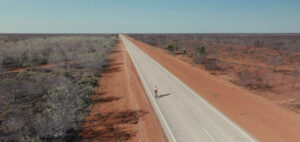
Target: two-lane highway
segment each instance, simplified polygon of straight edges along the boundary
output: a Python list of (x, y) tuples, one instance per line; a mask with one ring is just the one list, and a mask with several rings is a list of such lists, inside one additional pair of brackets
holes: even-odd
[[(216, 109), (173, 75), (163, 67), (128, 40), (125, 36), (121, 35), (121, 38), (132, 60), (148, 96), (159, 119), (169, 141), (186, 142), (201, 142), (199, 141), (208, 142), (247, 142), (256, 141), (256, 139), (254, 138)], [(154, 86), (158, 86), (160, 98), (155, 98), (153, 88)]]

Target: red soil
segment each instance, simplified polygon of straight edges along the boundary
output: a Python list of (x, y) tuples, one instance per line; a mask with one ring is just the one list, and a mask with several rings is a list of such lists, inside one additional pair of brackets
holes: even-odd
[(208, 72), (200, 68), (178, 58), (168, 55), (163, 49), (155, 48), (139, 41), (137, 41), (129, 37), (128, 39), (130, 40), (145, 52), (162, 65), (195, 91), (212, 104), (231, 119), (242, 127), (260, 141), (277, 142), (295, 142), (300, 141), (300, 116), (290, 110), (280, 107), (275, 103), (251, 92), (245, 89), (239, 87), (227, 81), (225, 81), (212, 75)]
[(122, 42), (112, 53), (110, 57), (113, 61), (105, 71), (103, 75), (99, 80), (100, 86), (92, 98), (93, 102), (95, 103), (91, 109), (90, 115), (86, 117), (86, 122), (83, 126), (83, 130), (81, 134), (82, 140), (80, 141), (99, 141), (103, 142), (108, 141), (116, 141), (149, 142), (160, 142), (167, 141), (158, 121), (145, 93), (134, 67)]

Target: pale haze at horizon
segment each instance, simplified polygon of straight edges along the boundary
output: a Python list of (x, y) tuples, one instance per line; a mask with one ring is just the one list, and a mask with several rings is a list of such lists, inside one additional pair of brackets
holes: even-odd
[(0, 3), (0, 33), (300, 33), (300, 1), (294, 0), (252, 0), (250, 1), (242, 0), (173, 0), (75, 0), (12, 0), (2, 0)]

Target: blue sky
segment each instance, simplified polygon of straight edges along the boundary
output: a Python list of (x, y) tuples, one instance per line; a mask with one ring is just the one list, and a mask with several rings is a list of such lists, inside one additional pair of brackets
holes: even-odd
[(300, 32), (300, 0), (204, 0), (111, 0), (0, 0), (0, 33), (258, 33), (281, 33), (287, 32), (291, 33)]

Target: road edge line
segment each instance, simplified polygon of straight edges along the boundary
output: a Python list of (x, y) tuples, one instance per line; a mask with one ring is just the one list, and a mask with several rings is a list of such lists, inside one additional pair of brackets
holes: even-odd
[[(124, 36), (123, 37), (123, 38), (121, 37), (123, 43), (127, 51), (129, 56), (132, 61), (137, 72), (141, 80), (142, 84), (144, 88), (148, 98), (150, 99), (150, 103), (151, 103), (156, 113), (156, 117), (157, 116), (164, 131), (169, 142), (177, 142), (177, 141), (170, 128), (169, 127), (163, 114), (160, 110), (156, 102), (152, 96), (150, 95), (152, 94), (147, 85), (147, 83), (141, 74), (139, 69), (138, 69), (135, 61), (132, 57), (130, 53), (123, 40)], [(132, 42), (128, 40), (129, 39), (126, 39), (130, 42)], [(132, 44), (134, 45), (133, 42)]]

